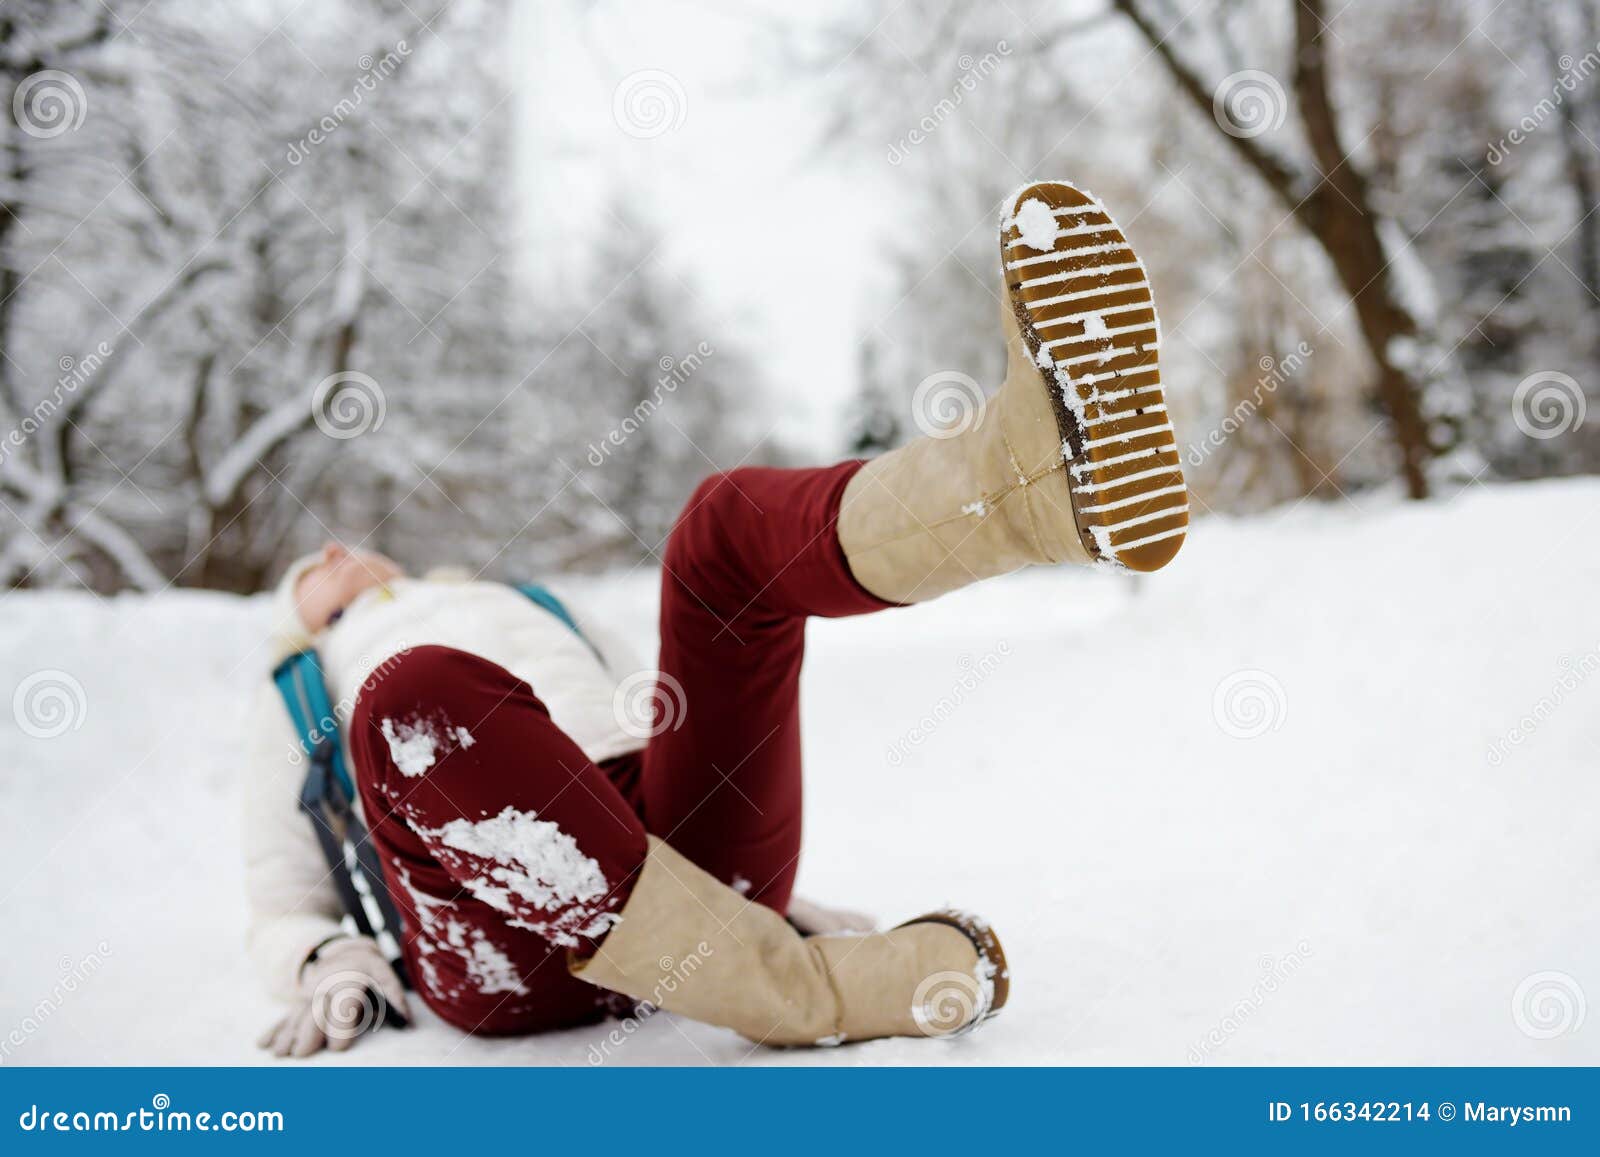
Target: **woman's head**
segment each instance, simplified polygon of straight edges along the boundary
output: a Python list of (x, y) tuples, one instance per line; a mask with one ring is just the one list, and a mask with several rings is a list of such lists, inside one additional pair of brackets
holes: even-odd
[(330, 624), (355, 598), (368, 589), (385, 584), (403, 575), (403, 570), (394, 562), (378, 552), (353, 550), (330, 540), (319, 553), (295, 566), (293, 579), (292, 598), (300, 622), (309, 633), (315, 634)]

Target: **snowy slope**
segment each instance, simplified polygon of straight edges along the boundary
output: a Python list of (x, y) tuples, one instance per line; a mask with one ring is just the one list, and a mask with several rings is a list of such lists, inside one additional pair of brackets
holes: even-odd
[[(1015, 972), (1012, 1007), (985, 1031), (955, 1042), (883, 1042), (814, 1053), (756, 1051), (722, 1031), (659, 1015), (611, 1052), (612, 1063), (1600, 1063), (1600, 1012), (1577, 1019), (1600, 994), (1600, 556), (1600, 483), (1587, 480), (1482, 489), (1434, 504), (1315, 508), (1238, 522), (1202, 521), (1175, 567), (1144, 584), (1096, 573), (1028, 573), (910, 610), (814, 626), (805, 693), (810, 778), (802, 891), (898, 919), (949, 900), (988, 914), (1006, 939)], [(252, 1037), (271, 1016), (242, 955), (231, 739), (246, 676), (260, 676), (263, 604), (197, 593), (138, 598), (14, 594), (0, 598), (0, 692), (42, 669), (65, 670), (83, 686), (82, 727), (50, 740), (27, 736), (0, 710), (0, 922), (0, 1035), (23, 1029), (0, 1063), (252, 1062)], [(361, 1043), (350, 1059), (368, 1063), (590, 1063), (603, 1028), (519, 1041), (470, 1041), (431, 1021)], [(653, 574), (608, 578), (592, 593), (645, 642)], [(1533, 735), (1489, 757), (1496, 740), (1537, 711)], [(63, 993), (62, 968), (97, 954), (94, 974)]]

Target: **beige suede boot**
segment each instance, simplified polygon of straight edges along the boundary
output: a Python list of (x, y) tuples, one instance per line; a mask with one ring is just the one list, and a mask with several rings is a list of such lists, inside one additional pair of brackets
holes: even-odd
[(1001, 389), (955, 431), (931, 434), (869, 462), (851, 481), (842, 498), (838, 535), (856, 580), (880, 598), (901, 603), (927, 600), (971, 582), (1033, 564), (1104, 562), (1137, 571), (1155, 571), (1176, 555), (1187, 526), (1187, 494), (1158, 371), (1159, 325), (1146, 273), (1122, 232), (1096, 198), (1062, 182), (1023, 187), (1006, 202), (999, 239), (1009, 308), (1003, 313), (1009, 366)]
[(954, 912), (935, 912), (885, 933), (804, 937), (771, 909), (749, 901), (652, 836), (645, 864), (618, 922), (589, 960), (569, 959), (569, 971), (580, 979), (699, 1021), (733, 1029), (755, 1043), (771, 1045), (824, 1045), (893, 1036), (942, 1036), (967, 1031), (999, 1011), (1009, 995), (1009, 974), (999, 940), (981, 920)]

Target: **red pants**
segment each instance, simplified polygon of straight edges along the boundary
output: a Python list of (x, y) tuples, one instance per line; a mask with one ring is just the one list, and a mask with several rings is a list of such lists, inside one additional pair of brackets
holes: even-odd
[(592, 948), (626, 901), (652, 832), (720, 878), (782, 913), (789, 902), (801, 844), (801, 764), (798, 691), (806, 617), (855, 615), (890, 605), (865, 592), (851, 576), (835, 532), (840, 495), (859, 462), (812, 470), (742, 469), (704, 481), (680, 516), (664, 554), (658, 694), (673, 716), (642, 752), (595, 766), (552, 721), (534, 689), (493, 663), (446, 647), (421, 647), (404, 654), (356, 704), (350, 733), (359, 793), (405, 932), (404, 957), (421, 997), (444, 1019), (471, 1033), (516, 1034), (576, 1024), (604, 1014), (608, 995), (567, 975), (566, 950)]

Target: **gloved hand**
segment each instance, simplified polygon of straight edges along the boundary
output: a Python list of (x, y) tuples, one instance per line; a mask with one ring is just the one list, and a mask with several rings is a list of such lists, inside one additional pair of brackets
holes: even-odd
[(844, 909), (832, 909), (799, 896), (792, 896), (788, 910), (788, 918), (791, 924), (804, 935), (815, 935), (871, 932), (876, 929), (877, 921), (871, 916)]
[(368, 937), (342, 937), (323, 943), (302, 967), (296, 1000), (285, 1016), (262, 1036), (257, 1044), (279, 1057), (308, 1057), (325, 1047), (338, 1051), (347, 1050), (359, 1035), (383, 1023), (391, 1009), (404, 1020), (410, 1018), (403, 985), (374, 941)]

